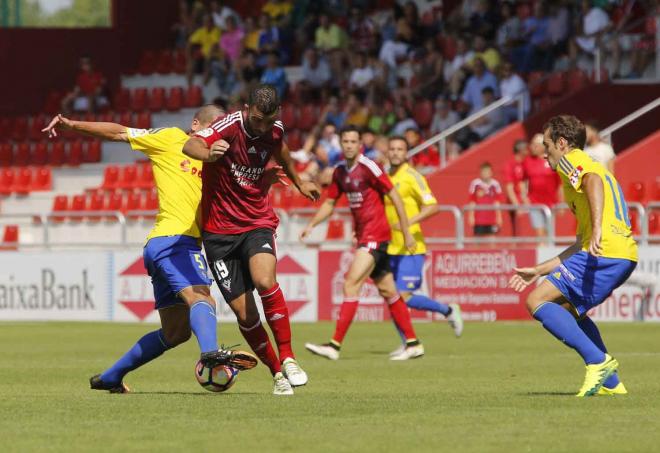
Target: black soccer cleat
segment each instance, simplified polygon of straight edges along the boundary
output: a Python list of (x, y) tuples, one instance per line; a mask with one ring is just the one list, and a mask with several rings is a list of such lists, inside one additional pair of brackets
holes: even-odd
[(90, 388), (96, 390), (105, 390), (111, 393), (130, 393), (130, 388), (122, 382), (118, 385), (114, 386), (109, 385), (103, 382), (99, 374), (90, 377)]
[(214, 368), (220, 365), (228, 365), (239, 370), (248, 370), (254, 368), (258, 363), (258, 358), (248, 352), (237, 350), (220, 349), (216, 351), (205, 352), (201, 354), (200, 360), (205, 367), (210, 368)]

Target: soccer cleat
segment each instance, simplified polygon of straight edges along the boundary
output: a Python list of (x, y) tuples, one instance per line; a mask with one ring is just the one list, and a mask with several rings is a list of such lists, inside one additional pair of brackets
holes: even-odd
[(315, 354), (326, 358), (332, 360), (339, 360), (339, 351), (333, 347), (329, 344), (325, 344), (319, 345), (310, 343), (306, 343), (305, 346), (306, 349)]
[(130, 393), (130, 389), (127, 385), (122, 382), (118, 385), (110, 385), (103, 382), (99, 374), (90, 377), (90, 388), (96, 390), (105, 390), (111, 393)]
[(294, 358), (286, 358), (282, 364), (283, 366), (283, 373), (290, 383), (292, 387), (296, 387), (306, 385), (308, 381), (308, 376), (302, 369)]
[(281, 372), (277, 372), (273, 377), (274, 384), (273, 395), (294, 395), (293, 389), (289, 381)]
[(586, 373), (585, 380), (582, 387), (576, 395), (578, 397), (583, 397), (592, 396), (598, 393), (604, 382), (618, 369), (618, 362), (608, 354), (605, 354), (605, 360), (598, 364), (591, 364), (586, 366)]
[(214, 368), (220, 365), (228, 365), (239, 370), (248, 370), (254, 368), (258, 363), (257, 357), (246, 351), (224, 349), (220, 349), (216, 351), (205, 352), (201, 354), (200, 360), (206, 368)]
[(604, 386), (603, 386), (598, 390), (597, 394), (600, 395), (611, 395), (609, 396), (618, 395), (624, 395), (628, 393), (627, 390), (622, 382), (620, 382), (613, 388), (608, 388)]
[(412, 359), (422, 357), (424, 354), (424, 348), (422, 344), (416, 344), (418, 345), (410, 346), (406, 347), (400, 354), (396, 355), (390, 356), (390, 360), (395, 361), (400, 361)]
[(398, 355), (402, 354), (405, 350), (406, 346), (405, 345), (401, 345), (396, 349), (389, 353), (389, 357), (397, 356)]
[(461, 336), (463, 331), (463, 327), (464, 325), (461, 313), (461, 307), (457, 304), (449, 304), (452, 310), (451, 314), (446, 318), (450, 326), (453, 330), (455, 335), (457, 338)]

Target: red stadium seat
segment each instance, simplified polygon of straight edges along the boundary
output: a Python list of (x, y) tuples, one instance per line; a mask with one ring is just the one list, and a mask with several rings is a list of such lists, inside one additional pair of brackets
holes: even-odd
[(425, 128), (429, 127), (433, 118), (433, 104), (428, 100), (424, 100), (415, 104), (413, 111), (413, 117), (415, 121), (421, 128)]
[(138, 114), (135, 123), (136, 127), (140, 129), (149, 129), (151, 126), (152, 117), (150, 112), (143, 112)]
[(106, 195), (104, 209), (108, 211), (124, 211), (124, 198), (121, 192), (111, 192)]
[(29, 129), (28, 137), (30, 140), (37, 141), (42, 140), (46, 138), (46, 134), (41, 130), (46, 127), (47, 123), (47, 119), (42, 115), (37, 116), (32, 118)]
[(544, 95), (546, 91), (545, 85), (545, 81), (541, 81), (545, 77), (545, 73), (538, 71), (536, 72), (531, 72), (528, 76), (527, 83), (532, 97), (539, 97)]
[(13, 189), (15, 177), (15, 173), (13, 168), (5, 168), (0, 171), (0, 195), (10, 195)]
[(201, 87), (195, 85), (188, 88), (185, 95), (185, 106), (189, 108), (193, 108), (201, 106), (203, 102), (203, 96)]
[(129, 127), (134, 127), (133, 118), (133, 116), (131, 112), (125, 112), (121, 114), (117, 118), (116, 122), (124, 126)]
[(35, 145), (34, 150), (32, 156), (31, 163), (34, 165), (44, 165), (48, 163), (49, 156), (48, 147), (48, 142), (40, 142)]
[[(158, 210), (159, 206), (158, 199), (158, 193), (154, 190), (147, 193), (143, 204), (145, 210), (153, 211)], [(152, 218), (156, 216), (149, 216), (148, 217)]]
[(14, 120), (12, 129), (11, 134), (13, 140), (18, 141), (25, 141), (28, 137), (28, 117), (19, 117)]
[(162, 50), (158, 53), (156, 67), (156, 72), (160, 74), (170, 74), (173, 70), (173, 56), (171, 50)]
[(70, 166), (78, 166), (82, 163), (83, 147), (83, 143), (80, 139), (70, 143), (69, 146), (68, 155), (66, 160), (66, 164)]
[(315, 105), (309, 104), (305, 104), (302, 108), (299, 115), (297, 124), (300, 129), (304, 131), (308, 131), (312, 129), (316, 124), (318, 120), (318, 110)]
[(660, 234), (660, 215), (656, 212), (651, 212), (648, 217), (648, 230), (649, 234), (656, 235)]
[(13, 154), (12, 145), (8, 143), (2, 143), (0, 146), (0, 167), (6, 167), (12, 165), (13, 159)]
[(73, 222), (80, 222), (84, 220), (85, 216), (80, 215), (82, 212), (87, 211), (87, 199), (86, 195), (82, 194), (75, 194), (71, 200), (70, 211), (74, 211), (77, 213), (73, 215), (69, 214), (69, 220)]
[(187, 60), (185, 50), (181, 49), (174, 50), (174, 56), (173, 69), (175, 73), (180, 74), (185, 74), (187, 67)]
[[(303, 148), (303, 143), (302, 136), (299, 130), (295, 129), (293, 130), (289, 130), (286, 137), (286, 142), (289, 148), (294, 151)], [(284, 124), (286, 128), (286, 123), (284, 123)]]
[(154, 184), (153, 168), (151, 164), (144, 164), (139, 166), (139, 175), (135, 184), (136, 187), (140, 189), (153, 189), (155, 182)]
[(83, 163), (97, 163), (101, 161), (102, 151), (102, 146), (101, 141), (97, 140), (89, 142), (83, 151)]
[(152, 51), (145, 51), (142, 55), (139, 62), (138, 67), (138, 72), (142, 75), (149, 75), (155, 72), (157, 62), (157, 58), (156, 54)]
[(133, 92), (131, 98), (130, 105), (130, 109), (135, 112), (140, 112), (146, 109), (148, 102), (148, 94), (146, 88), (136, 88)]
[(180, 110), (183, 106), (183, 89), (180, 87), (172, 87), (170, 89), (166, 104), (166, 109), (171, 112)]
[(645, 197), (645, 188), (642, 182), (637, 181), (630, 183), (626, 197), (626, 201), (637, 202), (642, 202)]
[(549, 95), (557, 97), (565, 94), (566, 90), (566, 73), (560, 72), (554, 72), (549, 78), (547, 82), (547, 91)]
[(66, 158), (65, 147), (65, 143), (61, 141), (57, 141), (53, 143), (53, 144), (48, 160), (48, 164), (54, 166), (59, 166), (63, 165)]
[(33, 180), (32, 190), (41, 191), (46, 191), (52, 189), (52, 170), (48, 167), (40, 167), (34, 171)]
[(568, 90), (571, 93), (575, 92), (586, 86), (590, 83), (587, 76), (583, 71), (577, 69), (575, 70), (569, 71), (568, 76), (567, 84)]
[(58, 113), (61, 109), (61, 102), (64, 96), (61, 92), (55, 91), (51, 91), (47, 96), (42, 111), (50, 115), (54, 115)]
[(16, 250), (19, 240), (19, 229), (18, 225), (5, 225), (4, 230), (2, 241), (3, 243), (2, 250)]
[(149, 110), (152, 112), (159, 112), (164, 109), (165, 99), (165, 89), (162, 87), (154, 87), (151, 92), (149, 103)]
[(296, 107), (292, 104), (287, 103), (282, 106), (281, 114), (280, 118), (283, 123), (288, 130), (296, 128), (297, 124), (296, 123)]
[[(93, 211), (101, 211), (105, 210), (105, 198), (103, 193), (96, 192), (89, 195), (88, 206), (88, 210)], [(102, 216), (89, 216), (87, 220), (94, 221), (100, 221)]]
[(120, 88), (115, 94), (113, 98), (113, 107), (115, 111), (120, 112), (124, 112), (128, 110), (130, 105), (130, 91), (126, 88)]
[(9, 139), (11, 137), (13, 126), (13, 118), (4, 117), (0, 119), (0, 139), (3, 140)]
[(118, 183), (118, 187), (124, 189), (130, 189), (135, 187), (137, 183), (137, 167), (134, 165), (128, 165), (123, 167), (121, 171)]
[(343, 220), (337, 216), (332, 216), (328, 222), (328, 227), (326, 235), (326, 240), (341, 240), (345, 238), (344, 224)]
[(97, 117), (96, 120), (102, 122), (114, 122), (114, 112), (109, 111), (109, 112), (100, 113)]
[(14, 166), (26, 166), (30, 164), (31, 158), (31, 152), (29, 143), (24, 142), (19, 144), (16, 150), (16, 153), (14, 157)]
[(131, 212), (138, 211), (143, 209), (142, 202), (143, 204), (143, 199), (142, 194), (138, 191), (133, 192), (129, 192), (126, 197), (126, 201), (124, 207), (124, 211), (127, 215), (128, 218), (134, 220), (139, 218), (140, 216), (135, 214), (131, 214)]
[[(69, 201), (67, 195), (57, 195), (53, 200), (53, 205), (52, 209), (53, 213), (60, 213), (68, 211), (69, 205)], [(65, 217), (59, 216), (53, 216), (52, 218), (53, 222), (60, 222), (66, 219)]]
[(640, 232), (640, 228), (639, 215), (637, 210), (635, 209), (629, 209), (628, 214), (630, 222), (631, 228), (633, 234), (639, 234)]
[(31, 191), (32, 185), (32, 169), (28, 167), (19, 170), (15, 180), (14, 185), (13, 192), (20, 195), (27, 195)]
[(101, 187), (106, 190), (110, 190), (114, 189), (118, 187), (119, 173), (119, 168), (114, 165), (108, 165), (104, 170), (104, 179)]

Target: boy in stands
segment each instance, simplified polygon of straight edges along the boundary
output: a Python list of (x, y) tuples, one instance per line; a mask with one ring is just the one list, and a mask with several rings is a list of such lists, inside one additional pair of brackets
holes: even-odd
[[(492, 165), (487, 162), (483, 162), (480, 167), (480, 177), (475, 179), (471, 182), (469, 190), (470, 198), (469, 206), (499, 206), (502, 195), (501, 187), (498, 181), (493, 178)], [(501, 229), (502, 223), (502, 218), (501, 211), (477, 210), (471, 210), (468, 214), (468, 221), (473, 230), (474, 236), (488, 237), (492, 237)]]

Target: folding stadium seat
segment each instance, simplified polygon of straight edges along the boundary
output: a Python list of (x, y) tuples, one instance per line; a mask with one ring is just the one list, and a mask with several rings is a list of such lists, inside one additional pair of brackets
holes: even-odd
[(52, 170), (48, 167), (39, 167), (34, 171), (33, 179), (32, 190), (39, 191), (46, 191), (52, 189)]
[(48, 160), (48, 164), (54, 166), (59, 166), (63, 165), (66, 158), (65, 147), (65, 143), (61, 141), (57, 141), (53, 143), (49, 156)]
[[(52, 213), (60, 213), (68, 211), (69, 207), (69, 201), (67, 195), (56, 195), (53, 200)], [(53, 222), (61, 222), (65, 220), (65, 217), (61, 216), (53, 216), (51, 218)]]
[(120, 112), (124, 112), (128, 110), (130, 105), (130, 91), (126, 88), (119, 88), (115, 93), (113, 100), (113, 107), (115, 111)]
[(639, 214), (637, 210), (635, 209), (629, 209), (628, 216), (630, 221), (631, 229), (634, 235), (635, 234), (639, 234), (640, 232), (640, 223)]
[(629, 184), (628, 191), (625, 197), (627, 201), (634, 202), (642, 202), (645, 197), (645, 188), (642, 182), (636, 181), (638, 182), (633, 182)]
[(157, 62), (157, 58), (156, 54), (152, 51), (145, 51), (142, 55), (139, 62), (138, 67), (138, 73), (142, 75), (149, 75), (154, 73), (156, 66)]
[(106, 190), (113, 190), (118, 187), (119, 173), (119, 168), (114, 165), (108, 165), (104, 170), (104, 177), (103, 182), (101, 187)]
[(124, 126), (129, 127), (134, 127), (133, 118), (133, 116), (131, 112), (125, 112), (118, 115), (116, 122)]
[(143, 112), (138, 114), (135, 122), (135, 126), (138, 128), (143, 129), (149, 129), (151, 126), (152, 117), (150, 112)]
[(0, 171), (0, 195), (10, 195), (13, 189), (15, 177), (15, 173), (13, 168), (5, 168)]
[(93, 140), (95, 141), (88, 142), (86, 146), (83, 151), (83, 157), (82, 159), (84, 163), (97, 163), (101, 161), (102, 151), (102, 143), (98, 140)]
[[(286, 142), (288, 146), (291, 150), (297, 150), (301, 149), (303, 145), (303, 141), (302, 136), (299, 130), (295, 129), (287, 132), (286, 138)], [(287, 124), (288, 123), (284, 123), (286, 128)]]
[(180, 87), (171, 87), (167, 98), (166, 105), (166, 109), (171, 112), (180, 110), (183, 106), (183, 89)]
[[(144, 210), (153, 211), (157, 211), (159, 207), (158, 200), (158, 193), (154, 190), (146, 193), (143, 205)], [(145, 216), (149, 218), (154, 218), (156, 215)]]
[(288, 130), (296, 128), (296, 108), (293, 104), (287, 103), (282, 106), (281, 114), (280, 118), (283, 123)]
[(76, 214), (69, 214), (69, 219), (74, 222), (79, 222), (84, 220), (85, 216), (81, 216), (80, 214), (87, 210), (87, 200), (86, 195), (82, 194), (77, 194), (72, 197), (70, 211), (74, 211)]
[(14, 119), (11, 135), (14, 141), (25, 141), (28, 137), (28, 117), (19, 117)]
[(66, 160), (66, 164), (70, 166), (79, 166), (82, 162), (83, 147), (83, 143), (80, 139), (70, 143), (69, 146), (68, 155)]
[(340, 240), (344, 239), (345, 234), (344, 227), (344, 223), (342, 219), (338, 216), (332, 216), (328, 222), (328, 226), (326, 236), (326, 240)]
[(30, 144), (26, 142), (22, 142), (24, 143), (20, 143), (16, 149), (16, 153), (14, 157), (14, 166), (24, 166), (29, 165), (31, 159), (31, 155)]
[(4, 167), (12, 165), (13, 159), (13, 154), (12, 145), (8, 143), (2, 143), (0, 146), (0, 167)]
[(299, 113), (298, 120), (297, 124), (298, 128), (304, 131), (308, 131), (312, 129), (316, 124), (318, 120), (318, 109), (312, 104), (305, 104)]
[(124, 205), (124, 211), (129, 219), (136, 219), (140, 217), (139, 215), (131, 214), (131, 212), (138, 211), (143, 209), (142, 202), (143, 204), (143, 199), (142, 195), (138, 190), (133, 192), (129, 192), (126, 196), (126, 201)]
[(63, 93), (56, 91), (52, 91), (47, 95), (46, 100), (42, 109), (46, 114), (53, 115), (57, 114), (61, 109), (61, 102), (64, 96)]
[(146, 109), (148, 102), (148, 93), (146, 88), (136, 88), (132, 93), (130, 104), (130, 109), (134, 112), (140, 112)]
[(168, 74), (172, 72), (173, 68), (173, 56), (171, 50), (161, 50), (158, 54), (156, 68), (156, 72), (160, 74)]
[(0, 119), (0, 140), (7, 140), (11, 137), (12, 133), (13, 125), (13, 118), (4, 117)]
[(46, 127), (47, 123), (47, 118), (42, 115), (39, 115), (32, 118), (29, 128), (28, 137), (30, 140), (37, 141), (42, 140), (46, 138), (46, 134), (42, 132), (42, 129)]
[(648, 230), (649, 234), (656, 235), (660, 234), (660, 215), (656, 212), (651, 212), (648, 217)]
[(413, 111), (413, 117), (416, 122), (421, 128), (425, 128), (429, 127), (433, 118), (433, 104), (428, 100), (424, 100), (415, 104)]
[(34, 147), (32, 155), (31, 164), (36, 165), (43, 165), (47, 164), (49, 157), (48, 146), (48, 142), (38, 142)]
[(543, 96), (546, 92), (545, 81), (541, 81), (545, 77), (545, 73), (538, 71), (532, 72), (528, 75), (527, 83), (532, 97), (538, 97)]
[(19, 240), (19, 229), (18, 225), (5, 225), (2, 240), (3, 244), (1, 250), (16, 250)]
[(138, 178), (134, 186), (140, 189), (153, 189), (154, 185), (153, 167), (149, 164), (143, 164), (139, 166)]
[(13, 192), (19, 195), (27, 195), (31, 191), (32, 185), (32, 179), (33, 173), (31, 167), (26, 167), (18, 170), (14, 183)]
[(188, 88), (185, 94), (185, 106), (189, 108), (193, 108), (201, 106), (203, 101), (203, 96), (201, 87), (195, 85)]
[(557, 97), (565, 94), (566, 88), (566, 72), (556, 72), (551, 74), (547, 82), (547, 91), (549, 95)]
[(124, 211), (124, 198), (122, 192), (114, 191), (109, 193), (105, 197), (104, 210), (111, 211)]
[(567, 76), (568, 80), (567, 81), (568, 91), (572, 93), (579, 90), (584, 87), (590, 83), (587, 76), (583, 71), (578, 69), (569, 71)]
[[(93, 211), (103, 211), (105, 207), (105, 198), (103, 193), (96, 192), (89, 195), (88, 200), (88, 210)], [(89, 216), (87, 220), (94, 221), (100, 221), (102, 216)]]
[(149, 100), (149, 105), (148, 107), (151, 112), (159, 112), (164, 109), (165, 99), (165, 91), (163, 87), (155, 87), (151, 90), (151, 94)]
[(132, 189), (136, 187), (137, 183), (137, 165), (127, 165), (122, 168), (120, 172), (120, 176), (118, 182), (118, 187), (122, 189)]

